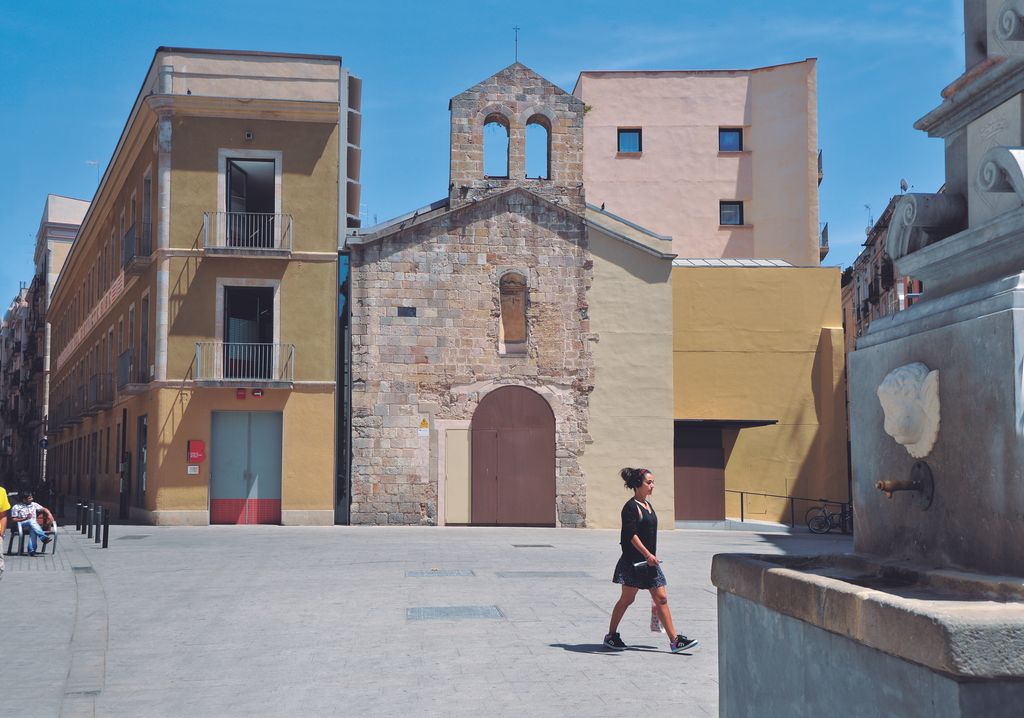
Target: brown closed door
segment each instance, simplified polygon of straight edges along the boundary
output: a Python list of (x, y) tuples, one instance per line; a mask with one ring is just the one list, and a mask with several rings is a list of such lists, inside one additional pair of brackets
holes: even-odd
[(721, 427), (703, 422), (686, 423), (677, 421), (675, 426), (674, 455), (675, 516), (677, 520), (723, 520), (725, 516), (725, 457)]
[(724, 462), (724, 450), (720, 448), (676, 448), (675, 481), (675, 515), (678, 520), (721, 520), (725, 519), (724, 494), (725, 479)]
[(497, 480), (496, 482), (498, 440), (497, 431), (492, 429), (474, 429), (472, 431), (471, 454), (472, 458), (471, 475), (471, 522), (497, 524)]
[(553, 413), (547, 403), (539, 394), (525, 387), (507, 386), (495, 390), (485, 396), (475, 411), (471, 426), (472, 471), (471, 478), (471, 522), (475, 524), (553, 526), (555, 522), (555, 430)]

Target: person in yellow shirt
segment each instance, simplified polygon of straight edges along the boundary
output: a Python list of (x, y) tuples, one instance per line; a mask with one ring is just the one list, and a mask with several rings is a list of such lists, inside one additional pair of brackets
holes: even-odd
[(0, 485), (0, 579), (2, 579), (4, 568), (4, 561), (2, 543), (6, 534), (8, 513), (11, 507), (5, 488)]

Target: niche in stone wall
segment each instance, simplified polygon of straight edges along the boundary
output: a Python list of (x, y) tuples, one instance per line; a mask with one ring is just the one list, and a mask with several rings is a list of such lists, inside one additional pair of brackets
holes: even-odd
[(514, 271), (503, 274), (499, 282), (500, 305), (499, 354), (525, 354), (527, 350), (527, 327), (526, 314), (528, 294), (526, 277), (522, 274)]

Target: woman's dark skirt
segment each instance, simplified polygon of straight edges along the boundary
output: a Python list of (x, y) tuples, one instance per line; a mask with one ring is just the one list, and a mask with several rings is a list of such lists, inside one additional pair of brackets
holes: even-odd
[(615, 583), (646, 590), (668, 585), (660, 564), (653, 567), (646, 565), (635, 567), (625, 556), (621, 556), (616, 565), (612, 581)]

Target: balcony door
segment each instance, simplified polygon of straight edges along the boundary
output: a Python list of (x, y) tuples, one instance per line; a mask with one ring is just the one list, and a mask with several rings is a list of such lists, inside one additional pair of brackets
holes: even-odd
[(272, 380), (275, 376), (274, 333), (274, 287), (224, 287), (224, 340), (223, 375), (224, 379)]
[(227, 199), (226, 235), (228, 247), (271, 248), (275, 246), (275, 160), (228, 159), (227, 164)]

